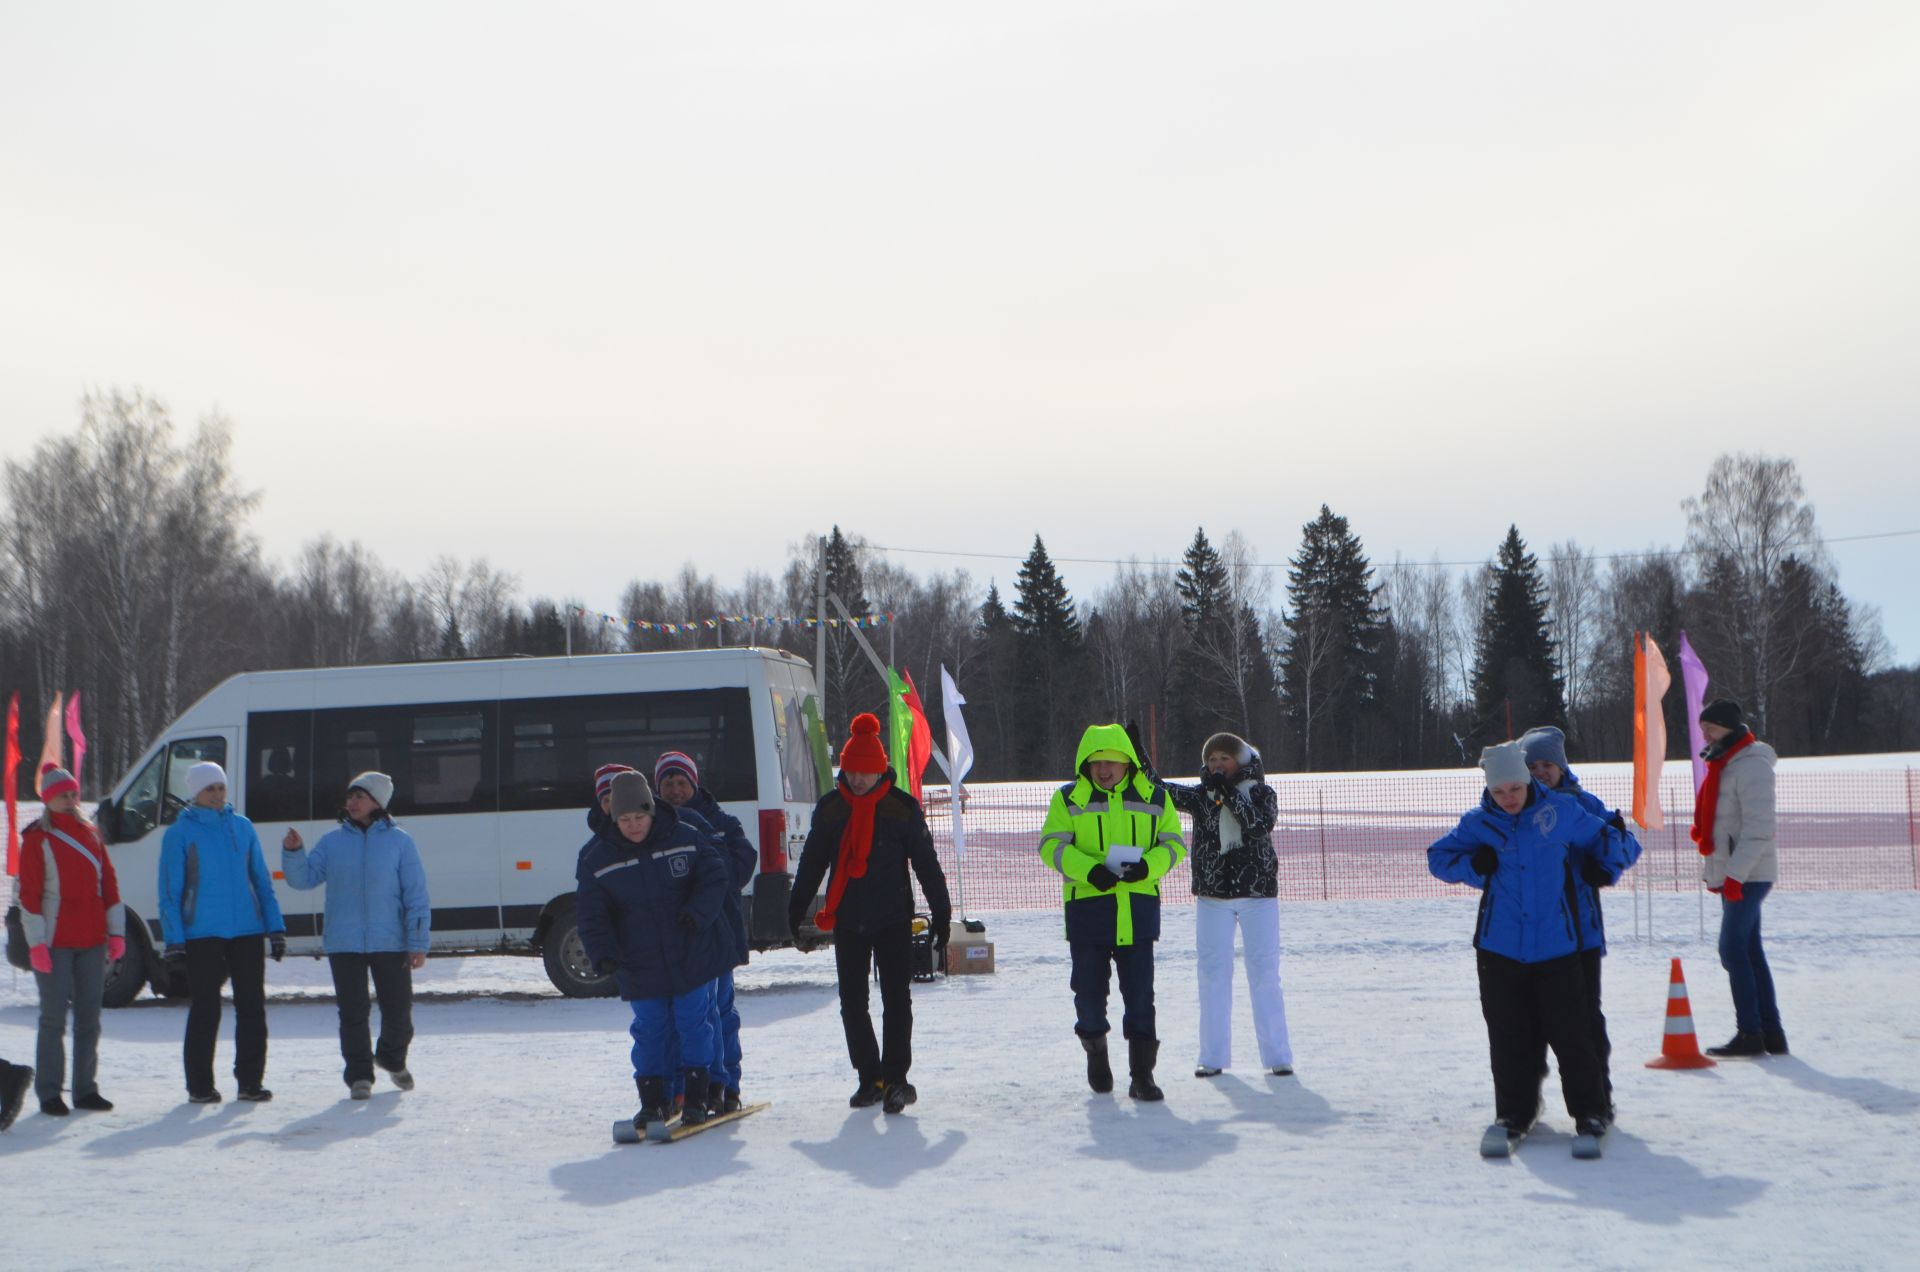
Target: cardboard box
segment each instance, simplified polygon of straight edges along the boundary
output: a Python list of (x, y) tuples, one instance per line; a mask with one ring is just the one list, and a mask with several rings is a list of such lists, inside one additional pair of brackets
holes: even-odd
[(993, 943), (984, 939), (980, 934), (970, 934), (970, 939), (964, 942), (954, 940), (947, 946), (947, 975), (989, 974), (994, 972), (995, 947)]

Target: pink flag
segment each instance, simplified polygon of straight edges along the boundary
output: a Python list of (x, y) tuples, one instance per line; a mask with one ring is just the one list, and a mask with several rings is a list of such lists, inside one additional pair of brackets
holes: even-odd
[(1683, 693), (1689, 730), (1693, 783), (1697, 795), (1705, 778), (1707, 765), (1702, 757), (1706, 744), (1699, 720), (1709, 682), (1708, 672), (1690, 644), (1683, 629), (1680, 635), (1680, 659), (1683, 675)]
[(1664, 825), (1660, 796), (1660, 781), (1666, 746), (1666, 739), (1662, 701), (1671, 684), (1671, 676), (1664, 659), (1650, 635), (1641, 633), (1635, 654), (1635, 688), (1634, 721), (1635, 729), (1633, 815), (1636, 822), (1645, 829), (1661, 829)]
[(19, 695), (16, 691), (11, 697), (7, 711), (4, 746), (4, 760), (0, 762), (0, 780), (4, 780), (4, 799), (7, 827), (5, 854), (6, 875), (12, 876), (18, 873), (17, 796), (17, 773), (20, 757), (18, 729)]
[(82, 780), (82, 768), (88, 742), (82, 729), (80, 708), (81, 694), (76, 688), (69, 696), (65, 714), (66, 731), (71, 741), (73, 757), (72, 773), (77, 783)]
[(62, 694), (56, 692), (47, 715), (40, 762), (35, 771), (34, 788), (37, 794), (41, 775), (50, 763), (56, 767), (62, 766), (64, 758), (64, 735), (62, 731)]

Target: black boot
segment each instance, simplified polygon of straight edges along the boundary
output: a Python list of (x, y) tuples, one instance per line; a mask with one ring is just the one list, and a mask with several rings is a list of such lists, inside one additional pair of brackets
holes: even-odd
[(1165, 1093), (1153, 1082), (1153, 1069), (1157, 1060), (1159, 1041), (1151, 1039), (1129, 1038), (1130, 1097), (1143, 1101), (1161, 1101)]
[(912, 1084), (903, 1080), (885, 1084), (882, 1107), (884, 1112), (890, 1114), (900, 1114), (907, 1106), (916, 1102), (918, 1093)]
[(684, 1071), (685, 1097), (682, 1112), (682, 1124), (691, 1126), (704, 1123), (709, 1113), (706, 1103), (709, 1078), (707, 1068), (689, 1068)]
[(884, 1084), (878, 1079), (869, 1080), (863, 1079), (849, 1100), (849, 1107), (857, 1109), (870, 1107), (881, 1102), (884, 1095)]
[(1087, 1080), (1092, 1091), (1099, 1094), (1112, 1093), (1114, 1080), (1109, 1060), (1107, 1037), (1102, 1035), (1094, 1037), (1081, 1036), (1081, 1040), (1087, 1055)]
[(0, 1131), (7, 1129), (15, 1120), (24, 1105), (27, 1094), (32, 1088), (34, 1070), (29, 1066), (13, 1065), (0, 1060)]
[(642, 1077), (635, 1079), (641, 1107), (635, 1119), (636, 1127), (642, 1128), (649, 1123), (663, 1123), (670, 1119), (671, 1107), (666, 1092), (665, 1078), (660, 1077)]
[(726, 1090), (724, 1080), (710, 1079), (707, 1085), (705, 1105), (709, 1115), (725, 1111), (726, 1097)]
[(1767, 1054), (1767, 1049), (1762, 1035), (1758, 1032), (1738, 1031), (1729, 1042), (1720, 1046), (1706, 1048), (1706, 1054), (1713, 1057), (1730, 1058), (1750, 1058)]
[(1779, 1030), (1763, 1030), (1763, 1041), (1766, 1052), (1770, 1055), (1789, 1055), (1789, 1050), (1787, 1040), (1783, 1029)]

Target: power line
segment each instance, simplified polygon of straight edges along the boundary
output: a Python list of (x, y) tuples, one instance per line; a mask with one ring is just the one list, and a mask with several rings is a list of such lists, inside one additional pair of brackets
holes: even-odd
[[(951, 557), (955, 558), (1024, 561), (1029, 554), (996, 553), (867, 544), (867, 548), (877, 552)], [(1903, 537), (1920, 536), (1920, 528), (1913, 529), (1824, 537), (1782, 545), (1784, 549)], [(1698, 549), (1678, 548), (1598, 554), (1592, 554), (1592, 560), (1600, 561), (1654, 559), (1695, 555)], [(1099, 558), (1051, 556), (1053, 562), (1065, 564), (1087, 564), (1121, 566), (1140, 563), (1139, 558)], [(1418, 561), (1399, 559), (1391, 564), (1436, 567), (1472, 567), (1486, 564), (1487, 559), (1454, 561)], [(1291, 568), (1292, 562), (1250, 562), (1250, 568), (1270, 569)], [(1155, 558), (1152, 563), (1168, 565), (1172, 561)], [(1377, 569), (1383, 564), (1375, 557), (1373, 563)]]

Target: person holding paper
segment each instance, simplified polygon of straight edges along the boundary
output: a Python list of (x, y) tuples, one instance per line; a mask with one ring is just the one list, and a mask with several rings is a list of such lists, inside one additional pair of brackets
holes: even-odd
[(1148, 778), (1125, 728), (1120, 723), (1089, 726), (1078, 745), (1075, 779), (1055, 792), (1044, 824), (1038, 851), (1044, 865), (1062, 875), (1066, 936), (1070, 946), (1077, 1033), (1087, 1056), (1087, 1079), (1093, 1092), (1105, 1094), (1114, 1088), (1108, 1049), (1110, 968), (1117, 970), (1124, 1004), (1122, 1030), (1129, 1046), (1130, 1097), (1151, 1102), (1164, 1098), (1153, 1078), (1158, 1049), (1153, 998), (1153, 945), (1160, 932), (1159, 880), (1183, 860), (1186, 848), (1177, 811), (1166, 791)]

